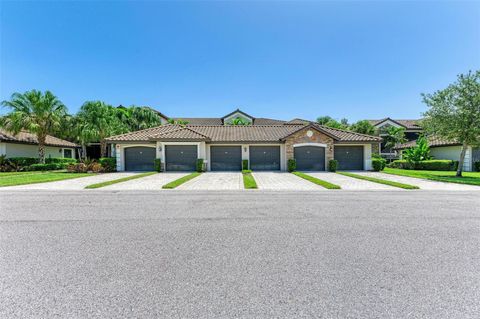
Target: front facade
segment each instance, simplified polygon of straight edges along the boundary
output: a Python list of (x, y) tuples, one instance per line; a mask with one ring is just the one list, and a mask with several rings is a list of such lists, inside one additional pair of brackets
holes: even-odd
[[(240, 171), (244, 160), (248, 160), (248, 167), (255, 171), (286, 171), (288, 159), (296, 159), (297, 170), (312, 171), (327, 171), (329, 160), (336, 159), (339, 163), (339, 169), (348, 170), (371, 170), (371, 154), (378, 151), (381, 138), (322, 126), (312, 122), (295, 120), (285, 121), (253, 117), (239, 110), (220, 118), (181, 119), (188, 122), (184, 125), (166, 124), (158, 127), (111, 137), (107, 139), (117, 160), (117, 170), (122, 171), (133, 171), (152, 170), (154, 159), (161, 159), (163, 171), (195, 171), (197, 159), (203, 159), (207, 171)], [(238, 119), (246, 125), (233, 125)]]
[[(13, 134), (4, 130), (0, 130), (0, 155), (4, 155), (8, 158), (17, 157), (38, 157), (38, 142), (35, 135), (27, 132), (21, 132), (17, 134)], [(46, 158), (76, 158), (76, 151), (79, 147), (74, 143), (51, 136), (47, 136), (46, 140), (45, 155)]]

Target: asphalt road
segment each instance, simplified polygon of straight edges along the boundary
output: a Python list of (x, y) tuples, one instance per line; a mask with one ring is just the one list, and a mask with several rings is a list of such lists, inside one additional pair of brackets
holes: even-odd
[(0, 318), (87, 318), (153, 317), (176, 318), (311, 318), (478, 318), (480, 313), (480, 197), (478, 192), (321, 192), (282, 193), (240, 192), (88, 192), (0, 191)]

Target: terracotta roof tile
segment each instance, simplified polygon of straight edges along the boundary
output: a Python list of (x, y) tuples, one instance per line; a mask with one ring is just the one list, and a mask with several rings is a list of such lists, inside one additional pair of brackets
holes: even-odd
[[(434, 147), (449, 146), (461, 145), (461, 144), (455, 141), (449, 141), (435, 136), (431, 136), (427, 138), (428, 144), (430, 147)], [(413, 147), (416, 145), (416, 140), (414, 140), (406, 143), (404, 143), (395, 147), (395, 149), (400, 150), (408, 148)]]
[[(4, 130), (0, 128), (0, 141), (13, 142), (23, 143), (30, 144), (38, 144), (38, 141), (36, 135), (28, 132), (22, 131), (15, 135)], [(61, 139), (55, 137), (47, 134), (46, 141), (46, 145), (50, 146), (69, 147), (78, 147), (78, 145), (74, 143)]]

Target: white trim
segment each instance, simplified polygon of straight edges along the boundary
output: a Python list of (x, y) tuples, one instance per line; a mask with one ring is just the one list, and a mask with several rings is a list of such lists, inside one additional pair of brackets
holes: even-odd
[[(321, 147), (325, 149), (324, 152), (324, 163), (325, 171), (328, 171), (328, 161), (327, 152), (328, 146), (327, 144), (319, 143), (299, 143), (293, 145), (293, 148), (298, 147), (310, 146), (315, 147)], [(295, 156), (295, 153), (292, 155)]]
[(388, 125), (393, 126), (399, 128), (406, 128), (402, 125), (400, 125), (390, 120), (386, 120), (386, 121), (379, 123), (381, 124), (377, 124), (373, 127), (375, 127), (379, 129), (384, 126)]

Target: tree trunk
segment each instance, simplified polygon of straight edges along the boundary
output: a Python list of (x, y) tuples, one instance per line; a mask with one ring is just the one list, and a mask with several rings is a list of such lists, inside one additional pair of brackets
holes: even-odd
[(83, 142), (82, 144), (81, 159), (85, 159), (87, 154), (86, 146)]
[(39, 164), (45, 164), (45, 144), (46, 136), (44, 135), (37, 135), (38, 145)]
[(469, 146), (465, 143), (463, 143), (461, 152), (458, 166), (456, 174), (457, 177), (462, 177), (462, 173), (463, 167), (466, 151), (468, 147)]
[(106, 145), (107, 147), (106, 142), (104, 139), (103, 139), (100, 141), (101, 157), (106, 157), (106, 150), (107, 152)]

